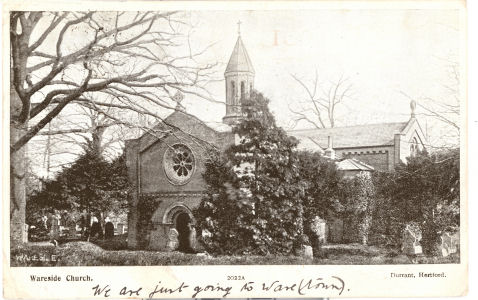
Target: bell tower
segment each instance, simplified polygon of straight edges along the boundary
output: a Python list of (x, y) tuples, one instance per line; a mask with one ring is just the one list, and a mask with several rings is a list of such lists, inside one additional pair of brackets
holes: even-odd
[(223, 122), (229, 125), (236, 124), (242, 117), (242, 99), (249, 97), (254, 85), (254, 76), (255, 72), (250, 59), (241, 38), (240, 27), (241, 22), (239, 20), (238, 25), (238, 37), (224, 74), (226, 87), (226, 114), (223, 118)]

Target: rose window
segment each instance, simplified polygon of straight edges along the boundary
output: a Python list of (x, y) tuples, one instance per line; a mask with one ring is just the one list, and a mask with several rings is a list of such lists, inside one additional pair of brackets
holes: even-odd
[(173, 184), (185, 184), (189, 180), (193, 173), (195, 168), (195, 164), (194, 157), (192, 152), (187, 146), (180, 144), (176, 144), (167, 148), (164, 157), (164, 165), (165, 171), (167, 176)]

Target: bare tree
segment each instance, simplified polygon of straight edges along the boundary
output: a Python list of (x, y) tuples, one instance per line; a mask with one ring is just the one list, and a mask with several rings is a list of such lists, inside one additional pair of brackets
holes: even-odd
[(415, 100), (417, 107), (421, 110), (416, 114), (430, 121), (432, 131), (429, 144), (439, 148), (454, 148), (459, 146), (460, 128), (460, 81), (459, 64), (451, 60), (446, 60), (449, 82), (441, 84), (440, 96), (433, 97), (427, 96), (411, 96), (401, 90), (401, 94), (410, 100)]
[(31, 171), (36, 172), (38, 176), (48, 178), (63, 167), (70, 165), (83, 153), (90, 149), (109, 160), (114, 159), (123, 149), (125, 140), (136, 137), (147, 130), (152, 131), (154, 119), (141, 114), (133, 113), (109, 106), (104, 111), (106, 115), (82, 103), (77, 105), (72, 105), (68, 112), (61, 113), (53, 120), (30, 141), (27, 155), (30, 159), (30, 163), (33, 167)]
[(312, 125), (317, 128), (331, 128), (336, 126), (336, 110), (346, 99), (351, 97), (352, 90), (352, 86), (347, 79), (342, 76), (339, 80), (335, 82), (329, 81), (325, 84), (320, 84), (317, 69), (312, 84), (309, 84), (295, 75), (291, 75), (294, 80), (299, 84), (305, 93), (305, 97), (293, 103), (295, 105), (289, 105), (289, 109), (294, 115), (292, 127), (294, 127), (300, 122), (304, 121)]
[[(211, 100), (205, 88), (211, 79), (213, 65), (208, 64), (200, 65), (196, 58), (208, 49), (193, 51), (189, 45), (188, 26), (179, 12), (14, 12), (10, 13), (10, 44), (11, 48), (10, 99), (11, 138), (10, 142), (11, 172), (11, 243), (15, 244), (27, 240), (23, 229), (25, 217), (25, 145), (62, 112), (73, 104), (80, 103), (116, 121), (121, 121), (108, 114), (108, 108), (112, 107), (158, 118), (157, 112), (162, 109), (173, 109), (170, 101), (171, 95), (178, 91)], [(67, 128), (65, 132), (81, 129)], [(103, 101), (109, 97), (114, 101)]]

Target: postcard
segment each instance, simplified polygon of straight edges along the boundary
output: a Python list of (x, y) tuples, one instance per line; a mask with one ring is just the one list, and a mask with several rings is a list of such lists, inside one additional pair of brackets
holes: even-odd
[(468, 287), (467, 130), (466, 1), (76, 1), (6, 2), (3, 6), (3, 122), (4, 170), (3, 203), (3, 292), (7, 299), (89, 299), (218, 298), (429, 297), (466, 295)]

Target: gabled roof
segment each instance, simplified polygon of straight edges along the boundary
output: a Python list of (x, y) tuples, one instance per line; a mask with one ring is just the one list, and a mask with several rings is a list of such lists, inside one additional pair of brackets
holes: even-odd
[(234, 48), (225, 71), (225, 74), (232, 72), (247, 72), (254, 73), (254, 69), (250, 59), (244, 45), (240, 36), (239, 36), (237, 40)]
[(394, 135), (403, 131), (407, 125), (408, 122), (400, 122), (398, 123), (390, 123), (372, 124), (344, 127), (340, 127), (320, 129), (314, 129), (296, 130), (288, 131), (289, 134), (299, 139), (300, 143), (298, 148), (304, 148), (311, 149), (315, 144), (315, 149), (319, 148), (326, 149), (328, 146), (328, 135), (333, 138), (333, 149), (378, 146), (389, 146), (394, 144)]
[(161, 122), (156, 123), (152, 128), (152, 132), (157, 131), (153, 134), (150, 132), (143, 133), (138, 139), (140, 142), (140, 152), (144, 151), (164, 137), (177, 130), (187, 135), (198, 138), (198, 139), (211, 144), (215, 144), (219, 138), (220, 139), (231, 132), (232, 128), (225, 124), (220, 124), (217, 122), (205, 122), (193, 115), (183, 111), (177, 110), (172, 113)]

